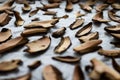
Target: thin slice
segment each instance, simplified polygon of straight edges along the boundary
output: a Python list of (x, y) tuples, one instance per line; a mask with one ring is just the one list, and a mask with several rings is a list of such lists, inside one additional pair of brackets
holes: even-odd
[(32, 9), (28, 2), (29, 1), (25, 1), (24, 3), (24, 7), (22, 7), (23, 12), (28, 12)]
[(38, 60), (29, 65), (28, 66), (29, 69), (34, 69), (38, 68), (41, 64), (42, 63)]
[(60, 17), (54, 16), (53, 15), (53, 19), (60, 19), (64, 18), (65, 19), (69, 17), (70, 16), (66, 14)]
[(29, 13), (29, 17), (31, 17), (38, 13), (38, 11), (41, 9), (37, 8), (36, 9), (32, 11)]
[(42, 4), (44, 7), (42, 8), (46, 9), (57, 8), (59, 8), (60, 4), (61, 3), (57, 3), (45, 4), (42, 3)]
[(112, 6), (112, 8), (119, 10), (120, 10), (120, 3), (114, 3), (110, 6)]
[(106, 4), (101, 4), (97, 6), (96, 5), (96, 10), (100, 12), (101, 12), (110, 5)]
[(114, 58), (112, 58), (112, 65), (116, 71), (117, 70), (120, 74), (120, 65), (116, 62)]
[(72, 0), (66, 0), (66, 6), (65, 10), (69, 12), (73, 10), (73, 5), (71, 1)]
[(86, 15), (79, 12), (81, 11), (79, 11), (75, 14), (76, 18), (82, 17), (80, 16), (84, 16)]
[(119, 39), (120, 39), (120, 34), (118, 33), (110, 33), (114, 38)]
[(51, 15), (56, 16), (56, 13), (58, 12), (51, 11), (47, 11), (42, 15)]

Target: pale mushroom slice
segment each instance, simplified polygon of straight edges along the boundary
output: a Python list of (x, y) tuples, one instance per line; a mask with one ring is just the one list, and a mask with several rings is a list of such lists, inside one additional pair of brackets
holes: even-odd
[(85, 14), (83, 14), (79, 11), (75, 14), (76, 18), (82, 17), (80, 16), (85, 16)]
[(83, 54), (91, 52), (99, 48), (98, 45), (102, 43), (102, 40), (91, 40), (89, 41), (88, 41), (84, 43), (82, 43), (82, 44), (78, 46), (73, 48), (74, 51), (80, 54)]
[(76, 63), (80, 61), (80, 58), (79, 57), (67, 56), (54, 56), (56, 57), (52, 57), (52, 59), (62, 62), (69, 63)]
[(25, 51), (31, 54), (35, 54), (35, 53), (47, 50), (50, 45), (51, 41), (50, 37), (45, 36), (37, 40), (27, 43), (26, 46), (28, 47)]
[(100, 12), (101, 12), (110, 5), (106, 4), (101, 4), (97, 6), (96, 5), (96, 10)]
[(20, 37), (15, 38), (7, 41), (7, 42), (1, 44), (0, 47), (0, 54), (2, 54), (15, 48), (16, 47), (26, 44), (28, 41), (28, 39), (20, 36)]
[(112, 65), (116, 71), (120, 72), (120, 65), (118, 64), (114, 58), (112, 58)]
[(54, 52), (58, 54), (60, 54), (68, 49), (71, 45), (72, 44), (70, 38), (68, 36), (66, 37), (61, 38), (61, 40), (59, 44), (55, 47)]
[(71, 0), (66, 0), (66, 6), (65, 11), (71, 12), (73, 9), (73, 5)]
[(11, 19), (11, 17), (8, 17), (10, 16), (6, 13), (1, 13), (0, 16), (0, 26), (3, 26), (8, 24)]
[(109, 33), (115, 38), (120, 39), (120, 34), (118, 33)]
[(25, 1), (24, 3), (24, 7), (22, 7), (23, 12), (28, 12), (32, 9), (28, 2), (29, 1)]
[(52, 36), (56, 38), (62, 37), (65, 33), (66, 29), (67, 28), (63, 27), (56, 30), (56, 31), (52, 33)]
[(28, 68), (33, 70), (34, 69), (38, 68), (41, 64), (42, 63), (38, 60), (34, 62), (33, 63), (28, 65)]
[(43, 75), (43, 79), (46, 80), (63, 80), (62, 75), (62, 74), (55, 66), (51, 65), (46, 65), (48, 66), (44, 66), (46, 67), (44, 68), (42, 73)]
[(89, 33), (92, 29), (92, 22), (89, 23), (79, 30), (77, 32), (75, 36), (78, 37), (84, 36), (85, 35)]
[(97, 32), (93, 32), (89, 34), (81, 37), (80, 36), (79, 40), (84, 43), (85, 42), (92, 40), (98, 39), (99, 37), (99, 33)]
[(20, 13), (16, 11), (14, 11), (15, 19), (16, 17), (15, 25), (18, 26), (22, 26), (24, 23), (25, 22), (20, 15)]
[(73, 80), (85, 80), (83, 71), (82, 71), (81, 67), (77, 64), (76, 63), (74, 70), (73, 76)]
[(60, 3), (62, 1), (60, 0), (48, 0), (49, 3)]
[(50, 19), (52, 20), (39, 21), (34, 21), (24, 26), (24, 28), (51, 28), (60, 20), (58, 19)]
[(120, 18), (118, 18), (115, 11), (111, 10), (109, 10), (108, 13), (109, 18), (114, 21), (116, 22), (120, 22)]
[(31, 17), (37, 14), (40, 9), (37, 7), (37, 8), (29, 13), (29, 17)]
[(42, 15), (51, 15), (55, 16), (57, 12), (53, 11), (47, 11)]
[(59, 8), (60, 4), (61, 3), (56, 3), (46, 4), (40, 3), (42, 4), (44, 9), (48, 9), (55, 8)]
[(101, 61), (96, 59), (97, 58), (93, 58), (91, 61), (91, 62), (93, 65), (93, 69), (90, 73), (89, 75), (92, 80), (100, 80), (102, 76), (103, 75), (109, 79), (107, 80), (120, 80), (120, 75), (117, 71), (110, 67), (109, 67)]
[(114, 3), (110, 6), (112, 6), (112, 8), (119, 10), (120, 10), (120, 3)]
[(42, 28), (34, 28), (30, 29), (26, 29), (20, 34), (23, 36), (29, 36), (36, 35), (39, 34), (37, 35), (43, 34), (48, 32), (48, 29)]
[(103, 19), (103, 12), (97, 12), (96, 14), (92, 19), (93, 21), (98, 22), (104, 23), (109, 22), (111, 21), (109, 20)]
[(85, 20), (81, 18), (82, 19), (77, 19), (70, 25), (70, 29), (73, 29), (71, 30), (81, 27), (83, 25)]
[(10, 29), (4, 28), (3, 28), (0, 33), (0, 43), (1, 43), (6, 41), (12, 37), (12, 33)]

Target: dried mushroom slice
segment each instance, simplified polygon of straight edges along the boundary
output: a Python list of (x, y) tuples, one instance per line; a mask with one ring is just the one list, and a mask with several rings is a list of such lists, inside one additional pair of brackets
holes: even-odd
[(89, 23), (79, 30), (78, 31), (75, 36), (78, 37), (84, 36), (85, 35), (89, 33), (92, 29), (92, 22)]
[(120, 65), (116, 62), (114, 58), (112, 58), (112, 65), (116, 71), (118, 71), (120, 74)]
[(118, 39), (120, 39), (120, 34), (118, 33), (110, 33), (112, 36)]
[(96, 59), (97, 58), (93, 58), (91, 61), (92, 65), (93, 63), (93, 68), (92, 73), (91, 71), (89, 75), (92, 80), (100, 80), (102, 76), (103, 75), (109, 79), (107, 80), (120, 80), (120, 74), (116, 71), (113, 69), (109, 67), (101, 61)]
[(32, 54), (43, 51), (47, 50), (50, 45), (51, 41), (50, 37), (44, 36), (46, 37), (41, 38), (38, 40), (27, 43), (26, 46), (29, 48), (25, 50), (27, 52), (31, 54)]
[(65, 19), (69, 17), (69, 15), (65, 14), (67, 15), (64, 15), (60, 17), (53, 16), (53, 19), (60, 19), (64, 18)]
[(73, 10), (73, 5), (71, 1), (72, 0), (66, 0), (66, 6), (65, 10), (69, 12)]
[(110, 6), (112, 6), (112, 8), (119, 10), (120, 10), (120, 3), (114, 3)]
[(35, 15), (36, 13), (37, 15), (37, 12), (41, 9), (37, 8), (36, 9), (32, 11), (29, 13), (29, 17), (31, 17)]
[(103, 12), (100, 12), (96, 13), (96, 14), (92, 19), (93, 21), (98, 22), (104, 23), (107, 22), (111, 22), (109, 20), (103, 19)]
[(67, 50), (70, 46), (72, 44), (70, 38), (68, 36), (66, 37), (61, 38), (61, 42), (55, 47), (54, 52), (58, 54), (59, 54)]
[(82, 17), (80, 16), (84, 16), (86, 15), (79, 12), (81, 11), (79, 11), (75, 14), (76, 18)]
[(83, 54), (88, 53), (95, 50), (99, 48), (98, 45), (102, 43), (102, 40), (91, 40), (89, 41), (88, 41), (78, 46), (73, 48), (74, 51), (80, 54)]
[(52, 65), (47, 65), (43, 70), (42, 75), (43, 73), (43, 79), (46, 80), (63, 80), (62, 75), (62, 74), (57, 68)]
[(48, 0), (49, 3), (60, 3), (62, 1), (60, 0)]
[(23, 45), (28, 42), (28, 39), (20, 36), (20, 37), (15, 38), (7, 41), (7, 42), (1, 44), (0, 47), (0, 54), (2, 54), (13, 49), (18, 46)]
[(73, 80), (85, 80), (83, 72), (80, 66), (78, 64), (76, 65), (75, 66), (73, 76)]
[(4, 25), (8, 24), (11, 19), (11, 17), (8, 17), (10, 16), (6, 13), (1, 13), (0, 16), (0, 26), (4, 26)]
[(96, 5), (96, 10), (100, 12), (101, 12), (110, 5), (106, 4), (101, 4), (97, 6)]
[(79, 57), (67, 56), (55, 56), (57, 57), (52, 57), (52, 59), (63, 62), (68, 63), (75, 63), (80, 61), (80, 58)]
[(28, 12), (32, 9), (28, 2), (29, 1), (25, 1), (24, 3), (24, 7), (22, 7), (23, 12)]
[(57, 3), (45, 4), (42, 3), (44, 9), (48, 9), (55, 8), (59, 8), (60, 4), (61, 3)]
[(29, 65), (28, 66), (29, 69), (34, 69), (38, 68), (41, 64), (42, 63), (38, 60)]
[(6, 28), (3, 28), (0, 33), (0, 43), (4, 42), (11, 38), (12, 34), (11, 30)]
[(116, 22), (120, 22), (120, 18), (118, 18), (115, 11), (111, 10), (109, 10), (108, 13), (109, 18), (114, 21)]
[(98, 39), (99, 37), (99, 33), (97, 32), (93, 32), (89, 34), (81, 37), (80, 36), (79, 40), (84, 43), (85, 42), (92, 40)]
[(77, 19), (70, 25), (70, 29), (72, 29), (72, 30), (82, 26), (85, 20), (83, 19)]
[(49, 32), (48, 31), (48, 29), (42, 28), (35, 28), (31, 29), (26, 29), (20, 34), (23, 36), (30, 36), (38, 34), (40, 35), (41, 34)]
[(62, 37), (65, 33), (66, 29), (67, 28), (64, 27), (60, 28), (54, 32), (53, 32), (52, 36), (56, 38)]
[(57, 12), (51, 11), (47, 11), (42, 15), (51, 15), (55, 16)]
[(20, 15), (20, 13), (16, 11), (14, 11), (15, 19), (16, 17), (15, 25), (18, 26), (22, 26), (24, 23), (25, 22)]

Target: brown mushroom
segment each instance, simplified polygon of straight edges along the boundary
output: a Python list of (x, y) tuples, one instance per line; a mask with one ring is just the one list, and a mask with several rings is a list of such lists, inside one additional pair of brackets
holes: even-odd
[(41, 64), (42, 63), (38, 60), (29, 65), (28, 66), (29, 69), (34, 69), (38, 68)]
[(119, 39), (120, 39), (120, 34), (118, 33), (110, 33), (114, 38)]
[(57, 12), (51, 11), (47, 11), (42, 15), (51, 15), (55, 16)]
[(116, 62), (114, 58), (112, 58), (112, 65), (116, 71), (118, 71), (120, 74), (120, 65)]
[(69, 15), (65, 14), (67, 15), (64, 15), (60, 17), (53, 16), (53, 19), (60, 19), (64, 18), (65, 19), (69, 17)]
[(22, 7), (23, 12), (28, 12), (32, 9), (28, 2), (29, 1), (25, 1), (24, 3), (24, 7)]
[(120, 3), (114, 3), (110, 6), (112, 6), (112, 8), (119, 10), (120, 10)]
[(110, 5), (106, 4), (101, 4), (97, 6), (96, 5), (96, 10), (100, 12), (101, 12)]
[(36, 13), (37, 15), (37, 12), (41, 9), (37, 8), (36, 9), (32, 11), (29, 13), (29, 17), (31, 17), (35, 15)]
[(48, 9), (55, 8), (59, 8), (60, 4), (61, 3), (56, 3), (46, 4), (40, 3), (42, 4), (44, 9)]
[(81, 11), (79, 11), (75, 14), (76, 18), (82, 17), (80, 16), (84, 16), (86, 15), (79, 12)]
[(54, 52), (58, 54), (59, 54), (67, 50), (70, 46), (72, 44), (70, 38), (68, 36), (66, 37), (61, 38), (61, 40), (59, 44), (55, 47)]
[(72, 0), (66, 0), (66, 6), (65, 10), (69, 12), (71, 12), (73, 9), (73, 5), (71, 1)]

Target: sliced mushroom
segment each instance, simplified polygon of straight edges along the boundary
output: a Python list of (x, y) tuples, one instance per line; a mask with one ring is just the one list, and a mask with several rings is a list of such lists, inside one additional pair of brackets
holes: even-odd
[(42, 15), (51, 15), (55, 16), (57, 12), (51, 11), (47, 11)]
[(40, 21), (40, 19), (36, 17), (37, 18), (34, 18), (30, 21)]
[(116, 2), (116, 0), (106, 0), (107, 3), (112, 3)]
[(11, 17), (8, 17), (10, 16), (6, 13), (2, 13), (1, 15), (0, 13), (0, 26), (4, 26), (4, 25), (8, 24), (11, 19)]
[(75, 36), (78, 37), (84, 36), (85, 35), (89, 33), (92, 29), (92, 22), (89, 23), (79, 30), (78, 31)]
[(45, 36), (45, 37), (38, 39), (40, 40), (33, 41), (25, 45), (29, 48), (24, 51), (26, 51), (31, 54), (37, 53), (38, 52), (45, 51), (47, 48), (48, 50), (48, 48), (50, 45), (51, 41), (50, 37)]
[(44, 80), (63, 80), (62, 75), (62, 74), (57, 68), (52, 65), (47, 65), (43, 70), (43, 72), (42, 72)]
[(24, 3), (24, 7), (22, 7), (23, 12), (28, 12), (32, 9), (28, 2), (26, 0)]
[(98, 22), (105, 23), (106, 22), (110, 22), (110, 20), (103, 19), (103, 12), (98, 12), (92, 19), (93, 21)]
[(29, 13), (29, 17), (31, 17), (35, 15), (36, 13), (37, 15), (37, 12), (41, 9), (37, 8), (36, 9), (32, 11)]
[(62, 1), (60, 0), (48, 0), (49, 3), (60, 3)]
[(101, 12), (110, 5), (106, 4), (101, 4), (97, 6), (96, 5), (96, 10), (100, 12)]
[(63, 62), (68, 63), (75, 63), (80, 61), (80, 58), (79, 57), (67, 56), (55, 56), (57, 57), (52, 57), (52, 59)]
[(84, 16), (86, 15), (79, 12), (81, 11), (79, 11), (75, 14), (76, 16), (76, 18), (78, 18), (82, 16)]
[(72, 29), (72, 30), (82, 26), (85, 20), (83, 19), (77, 19), (70, 25), (70, 29)]
[(39, 34), (47, 33), (48, 29), (40, 28), (35, 28), (31, 29), (25, 29), (22, 33), (21, 35), (24, 36), (30, 36), (38, 34), (41, 35)]
[(14, 11), (15, 19), (16, 17), (15, 25), (18, 26), (22, 26), (24, 23), (25, 22), (20, 15), (20, 13), (16, 11)]
[(71, 1), (72, 0), (66, 0), (66, 6), (65, 10), (69, 12), (73, 10), (73, 5)]
[(73, 77), (73, 80), (85, 80), (83, 72), (80, 66), (78, 64), (76, 65), (75, 65)]
[(102, 43), (102, 40), (91, 40), (89, 41), (88, 41), (78, 46), (73, 48), (74, 51), (80, 54), (83, 54), (88, 53), (95, 50), (99, 48), (98, 45)]
[(28, 39), (23, 37), (19, 37), (12, 39), (7, 41), (7, 42), (1, 44), (0, 47), (0, 54), (2, 54), (8, 51), (13, 49), (18, 46), (23, 45), (28, 42)]
[(120, 3), (114, 3), (110, 6), (112, 6), (112, 8), (120, 10)]
[(84, 43), (85, 42), (92, 40), (98, 39), (99, 37), (99, 33), (97, 32), (93, 32), (85, 36), (80, 37), (79, 40)]
[(92, 73), (91, 71), (89, 75), (92, 80), (100, 80), (102, 76), (103, 75), (109, 79), (107, 80), (120, 80), (120, 74), (116, 71), (113, 69), (109, 67), (101, 61), (96, 59), (97, 58), (93, 58), (91, 61), (92, 65), (93, 63), (93, 68)]
[(69, 17), (69, 15), (65, 14), (67, 15), (64, 15), (60, 17), (53, 16), (53, 19), (60, 19), (64, 18), (65, 19)]
[(24, 4), (24, 2), (28, 1), (26, 0), (15, 0), (16, 3), (20, 4)]
[(116, 62), (114, 58), (112, 58), (112, 65), (116, 71), (117, 70), (120, 74), (120, 65)]
[(67, 28), (64, 27), (60, 28), (54, 32), (53, 32), (52, 36), (56, 38), (62, 37), (65, 33), (66, 29)]
[(10, 29), (4, 28), (3, 28), (0, 33), (0, 43), (4, 42), (11, 38), (12, 34)]
[(67, 50), (70, 46), (72, 44), (70, 39), (67, 35), (67, 37), (64, 37), (62, 38), (60, 43), (55, 47), (54, 52), (58, 54), (59, 54)]
[(61, 3), (57, 3), (45, 4), (42, 3), (44, 7), (42, 8), (46, 9), (57, 8), (59, 8), (60, 4)]
[(29, 69), (35, 69), (41, 65), (41, 63), (38, 59), (38, 61), (36, 61), (29, 65), (28, 66)]
[(120, 39), (120, 34), (118, 33), (110, 33), (112, 36), (118, 39)]

